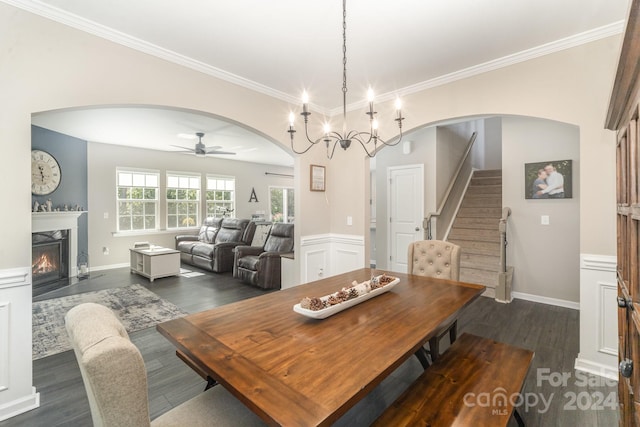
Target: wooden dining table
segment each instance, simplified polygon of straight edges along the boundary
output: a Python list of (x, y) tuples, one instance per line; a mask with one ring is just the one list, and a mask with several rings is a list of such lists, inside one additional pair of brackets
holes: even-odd
[(336, 292), (355, 281), (362, 282), (371, 278), (373, 270), (361, 269), (347, 273), (215, 308), (159, 324), (157, 328), (194, 366), (221, 384), (270, 425), (295, 426), (330, 425), (366, 395), (432, 337), (438, 325), (456, 314), (483, 293), (485, 286), (397, 273), (388, 273), (401, 281), (389, 291), (322, 320), (309, 318), (293, 311), (293, 306), (305, 297), (318, 297)]

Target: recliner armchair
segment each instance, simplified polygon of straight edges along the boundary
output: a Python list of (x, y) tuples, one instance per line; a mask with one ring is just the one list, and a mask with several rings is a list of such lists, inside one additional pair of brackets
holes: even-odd
[(238, 278), (247, 283), (266, 289), (280, 289), (281, 285), (281, 255), (293, 252), (294, 242), (294, 228), (293, 224), (289, 224), (275, 223), (272, 227), (263, 247), (253, 246), (238, 246), (235, 248), (234, 277)]

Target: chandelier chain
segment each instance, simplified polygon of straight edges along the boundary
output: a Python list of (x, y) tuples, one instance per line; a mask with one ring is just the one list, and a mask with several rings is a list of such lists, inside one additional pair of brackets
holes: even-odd
[(346, 0), (343, 0), (343, 84), (342, 88), (343, 96), (343, 116), (346, 120), (346, 95), (348, 90), (347, 87), (347, 69), (346, 67), (347, 63), (346, 50), (347, 52), (346, 43)]

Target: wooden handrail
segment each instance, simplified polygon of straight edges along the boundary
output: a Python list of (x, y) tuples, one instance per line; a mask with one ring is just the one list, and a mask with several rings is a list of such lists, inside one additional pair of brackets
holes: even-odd
[(432, 240), (431, 227), (431, 221), (433, 217), (440, 216), (444, 208), (452, 190), (459, 177), (461, 171), (470, 153), (477, 136), (477, 132), (474, 131), (471, 136), (464, 154), (459, 163), (455, 173), (436, 212), (430, 212), (424, 220), (423, 223), (423, 228), (425, 232), (425, 239)]
[(500, 263), (499, 267), (501, 272), (504, 273), (507, 271), (506, 258), (507, 234), (507, 222), (508, 218), (511, 214), (511, 209), (508, 207), (504, 207), (502, 210), (502, 215), (499, 222), (500, 242)]

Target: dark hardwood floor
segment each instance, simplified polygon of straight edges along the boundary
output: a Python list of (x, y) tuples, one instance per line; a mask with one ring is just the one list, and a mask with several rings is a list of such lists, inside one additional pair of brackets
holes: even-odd
[[(519, 410), (527, 426), (618, 426), (616, 382), (574, 372), (573, 365), (579, 349), (579, 311), (518, 300), (508, 304), (500, 304), (489, 298), (480, 298), (466, 309), (459, 321), (459, 333), (469, 332), (535, 351), (535, 356), (522, 396), (523, 401)], [(218, 275), (210, 273), (194, 278), (176, 277), (157, 279), (152, 283), (140, 276), (131, 274), (127, 268), (93, 273), (91, 278), (39, 297), (45, 299), (138, 283), (191, 313), (264, 294), (265, 291), (237, 282), (230, 274)], [(35, 361), (33, 365), (34, 382), (41, 399), (40, 408), (1, 422), (0, 426), (89, 426), (91, 422), (88, 402), (77, 363), (72, 350)], [(131, 333), (131, 338), (141, 351), (147, 367), (151, 418), (155, 417), (201, 392), (205, 382), (175, 356), (175, 348), (153, 328)], [(421, 373), (421, 364), (412, 356), (364, 399), (343, 416), (336, 424), (343, 426), (367, 426)], [(498, 395), (499, 391), (487, 390), (489, 398)], [(442, 346), (447, 348), (446, 337)], [(563, 374), (566, 381), (559, 380)], [(516, 425), (512, 418), (510, 425)]]

